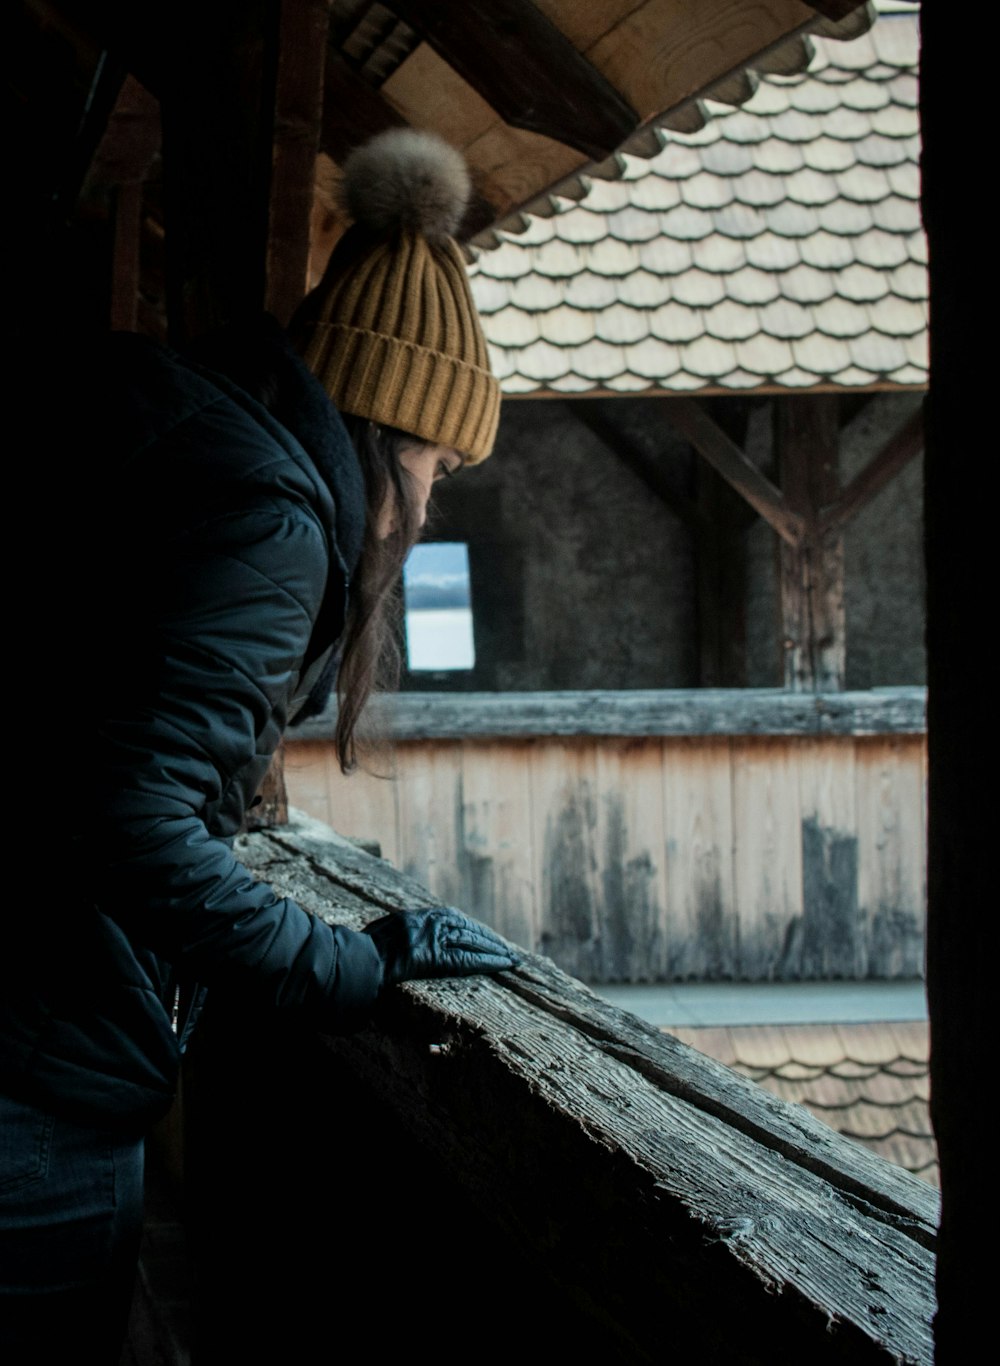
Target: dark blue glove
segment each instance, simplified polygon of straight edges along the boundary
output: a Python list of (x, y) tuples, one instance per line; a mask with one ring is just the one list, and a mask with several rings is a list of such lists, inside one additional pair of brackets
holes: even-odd
[(375, 942), (384, 965), (383, 986), (407, 980), (492, 973), (516, 966), (521, 960), (506, 943), (487, 928), (454, 909), (445, 907), (422, 910), (392, 912), (364, 928)]

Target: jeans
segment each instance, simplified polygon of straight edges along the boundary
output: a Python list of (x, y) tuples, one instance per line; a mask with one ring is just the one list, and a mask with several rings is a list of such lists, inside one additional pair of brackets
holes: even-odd
[(143, 1139), (76, 1124), (24, 1102), (0, 1096), (0, 1356), (6, 1366), (55, 1360), (67, 1353), (101, 1366), (117, 1366), (127, 1325), (142, 1229), (143, 1207)]

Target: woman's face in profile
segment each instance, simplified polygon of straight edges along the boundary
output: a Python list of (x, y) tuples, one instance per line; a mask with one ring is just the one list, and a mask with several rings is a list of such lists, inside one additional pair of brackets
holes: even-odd
[[(434, 483), (455, 473), (463, 463), (463, 456), (456, 449), (439, 445), (417, 444), (403, 448), (399, 457), (401, 465), (409, 477), (414, 507), (417, 514), (417, 523), (421, 528), (425, 524), (428, 505)], [(379, 539), (386, 539), (395, 530), (396, 512), (394, 505), (387, 501), (380, 514), (378, 531)]]

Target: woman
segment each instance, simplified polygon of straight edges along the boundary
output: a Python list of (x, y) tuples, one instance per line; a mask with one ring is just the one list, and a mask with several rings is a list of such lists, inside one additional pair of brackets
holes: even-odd
[(42, 682), (31, 688), (45, 710), (61, 692), (49, 662), (55, 653), (72, 664), (70, 745), (33, 766), (43, 783), (72, 765), (79, 795), (66, 812), (72, 855), (16, 917), (7, 942), (0, 1080), (4, 1133), (0, 1182), (0, 1343), (34, 1356), (66, 1333), (111, 1363), (124, 1330), (141, 1221), (142, 1134), (169, 1107), (193, 1018), (175, 1020), (175, 1003), (218, 985), (260, 1007), (293, 1010), (328, 1031), (354, 1028), (388, 986), (411, 978), (502, 971), (518, 961), (507, 943), (450, 908), (381, 916), (362, 933), (323, 923), (245, 872), (230, 849), (286, 726), (323, 707), (335, 679), (339, 698), (336, 738), (343, 770), (356, 766), (355, 727), (384, 655), (386, 600), (422, 524), (434, 481), (490, 454), (500, 398), (454, 236), (468, 196), (467, 173), (459, 155), (435, 138), (404, 132), (384, 135), (353, 155), (345, 169), (345, 201), (354, 221), (286, 335), (272, 320), (235, 327), (182, 356), (132, 335), (73, 350), (36, 400), (33, 438), (44, 464), (62, 455), (54, 501), (44, 467), (35, 492), (46, 517), (33, 538), (57, 587), (38, 571), (25, 630)]

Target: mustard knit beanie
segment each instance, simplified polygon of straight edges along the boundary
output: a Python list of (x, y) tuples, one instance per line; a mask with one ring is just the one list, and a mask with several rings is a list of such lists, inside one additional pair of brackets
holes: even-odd
[(469, 176), (462, 154), (435, 135), (402, 128), (380, 134), (348, 156), (343, 168), (342, 203), (354, 222), (337, 244), (321, 282), (309, 300), (311, 319), (303, 350), (305, 361), (342, 412), (358, 415), (463, 453), (470, 464), (483, 460), (491, 453), (499, 416), (500, 388), (490, 369), (485, 337), (472, 297), (464, 261), (454, 237), (469, 198)]

